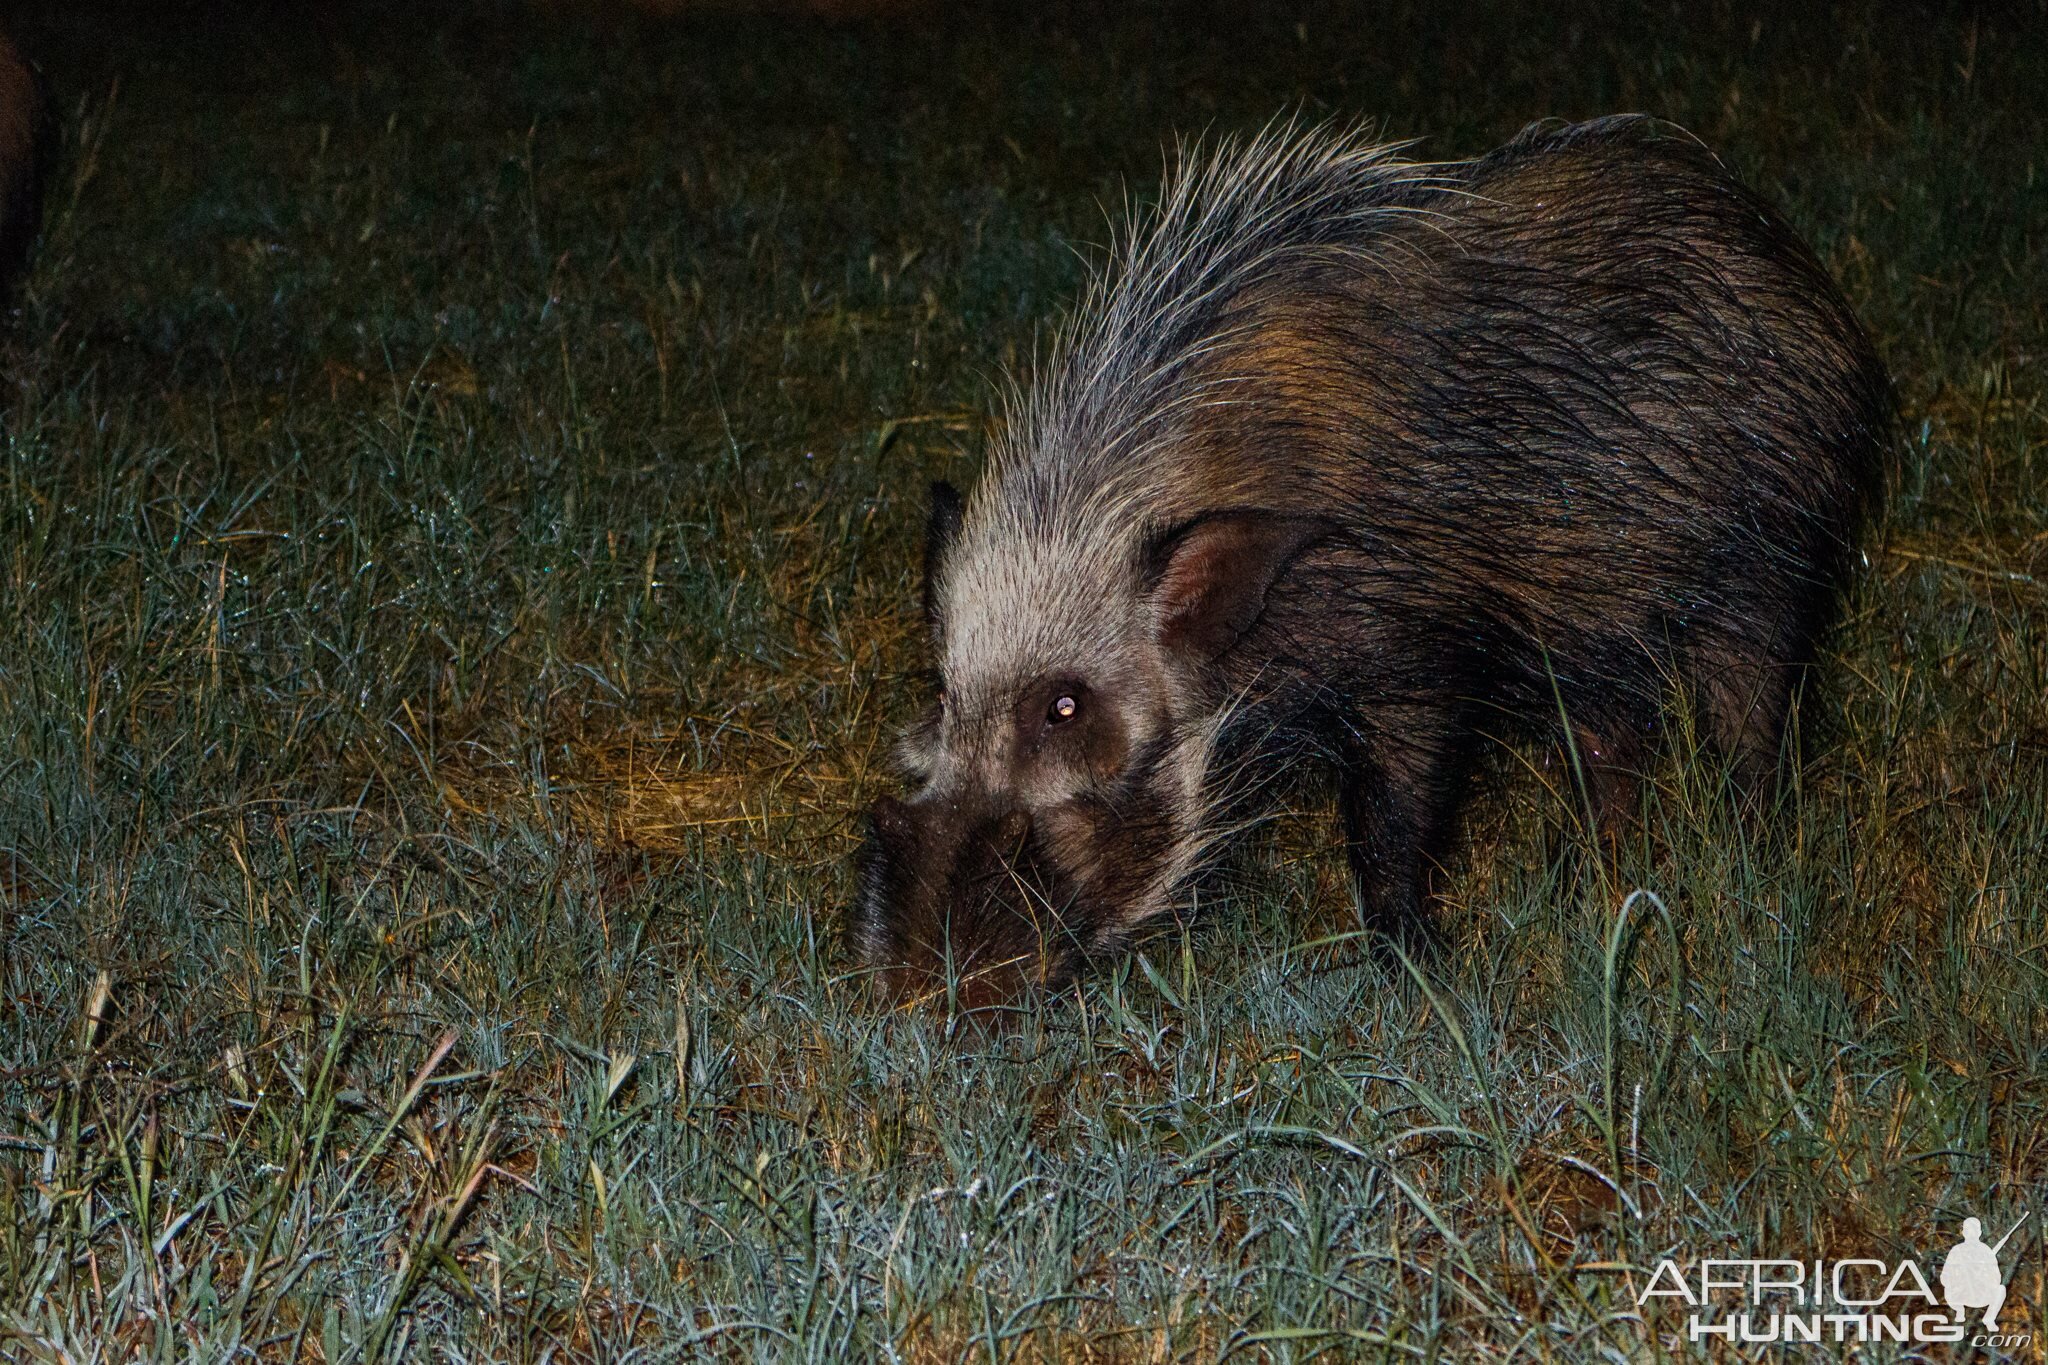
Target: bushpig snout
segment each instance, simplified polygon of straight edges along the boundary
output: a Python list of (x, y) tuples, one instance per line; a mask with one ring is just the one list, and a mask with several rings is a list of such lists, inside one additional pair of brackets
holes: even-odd
[(965, 1009), (1001, 1004), (1035, 989), (1064, 984), (1077, 968), (1080, 954), (1065, 930), (1063, 881), (1035, 840), (1030, 812), (969, 799), (925, 798), (910, 802), (883, 795), (870, 808), (856, 916), (861, 950), (886, 991), (905, 998), (946, 997)]

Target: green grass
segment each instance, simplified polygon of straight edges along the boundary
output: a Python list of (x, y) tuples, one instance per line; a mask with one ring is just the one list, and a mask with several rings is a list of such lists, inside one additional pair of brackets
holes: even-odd
[[(2048, 1159), (2048, 172), (2048, 20), (2036, 5), (1976, 23), (1849, 5), (1827, 19), (1694, 6), (1450, 16), (1420, 5), (1230, 21), (1144, 7), (841, 27), (737, 18), (634, 27), (401, 7), (194, 34), (154, 8), (111, 19), (50, 3), (19, 20), (64, 92), (66, 155), (40, 260), (0, 361), (0, 1355), (10, 1360), (1581, 1359), (1686, 1355), (1679, 1315), (1634, 1304), (1657, 1257), (1912, 1255), (1933, 1266), (1968, 1212), (1999, 1232), (2026, 1208), (2004, 1322), (2048, 1339), (2042, 1203)], [(1662, 772), (1617, 885), (1544, 860), (1570, 813), (1530, 778), (1481, 811), (1439, 952), (1410, 974), (1331, 943), (1349, 913), (1325, 811), (1282, 823), (1191, 926), (998, 1038), (872, 1007), (837, 941), (856, 820), (915, 692), (914, 562), (925, 480), (971, 477), (991, 410), (987, 378), (1033, 350), (1125, 190), (1146, 194), (1174, 135), (1250, 127), (1286, 108), (1377, 118), (1439, 156), (1479, 152), (1535, 117), (1645, 108), (1691, 126), (1791, 212), (1844, 282), (1895, 368), (1905, 412), (1893, 496), (1811, 714), (1815, 753), (1775, 834), (1734, 819), (1702, 760)]]

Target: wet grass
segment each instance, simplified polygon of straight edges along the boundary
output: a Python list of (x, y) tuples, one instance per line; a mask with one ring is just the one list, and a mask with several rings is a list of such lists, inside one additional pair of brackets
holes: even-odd
[[(2048, 1338), (2041, 1194), (2048, 1167), (2048, 529), (2048, 152), (2039, 7), (1972, 23), (1882, 5), (1819, 16), (1700, 7), (1457, 16), (1404, 5), (1245, 19), (1142, 7), (839, 26), (734, 18), (642, 26), (391, 9), (195, 32), (196, 12), (37, 10), (21, 21), (65, 95), (67, 154), (42, 255), (5, 349), (0, 621), (0, 1355), (20, 1360), (1653, 1358), (1686, 1353), (1681, 1312), (1636, 1301), (1657, 1258), (1915, 1256), (1932, 1271), (1966, 1213), (2010, 1226), (2008, 1327)], [(1526, 776), (1481, 813), (1439, 954), (1407, 971), (1331, 942), (1349, 913), (1321, 811), (1284, 823), (1186, 928), (999, 1038), (872, 1008), (837, 944), (849, 850), (918, 665), (912, 578), (925, 480), (971, 477), (990, 410), (987, 378), (1030, 352), (1125, 190), (1144, 195), (1176, 133), (1247, 127), (1289, 107), (1376, 118), (1442, 156), (1481, 151), (1535, 117), (1645, 108), (1691, 126), (1786, 207), (1841, 277), (1894, 365), (1906, 414), (1893, 495), (1810, 718), (1815, 752), (1775, 833), (1734, 819), (1705, 760), (1664, 770), (1615, 884), (1545, 861), (1571, 805)]]

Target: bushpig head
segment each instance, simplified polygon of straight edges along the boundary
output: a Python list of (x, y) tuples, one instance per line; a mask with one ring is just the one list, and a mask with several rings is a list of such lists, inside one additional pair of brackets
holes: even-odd
[(898, 994), (945, 997), (967, 1010), (1067, 985), (1088, 959), (1118, 945), (1145, 921), (1171, 908), (1174, 893), (1198, 863), (1208, 837), (1209, 762), (1233, 695), (1226, 663), (1252, 639), (1276, 579), (1323, 527), (1310, 519), (1256, 510), (1194, 514), (1155, 532), (1090, 530), (1089, 518), (1007, 517), (998, 505), (965, 505), (953, 488), (935, 485), (925, 556), (924, 607), (938, 664), (938, 692), (899, 749), (916, 787), (907, 800), (884, 796), (872, 808), (851, 929), (858, 952)]

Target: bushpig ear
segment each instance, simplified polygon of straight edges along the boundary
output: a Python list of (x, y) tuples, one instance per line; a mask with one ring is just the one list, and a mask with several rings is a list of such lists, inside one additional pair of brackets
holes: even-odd
[(961, 527), (963, 512), (963, 500), (959, 492), (947, 481), (932, 482), (930, 489), (930, 506), (923, 562), (922, 605), (927, 624), (936, 635), (940, 627), (937, 584), (945, 558)]
[(1224, 654), (1249, 630), (1263, 612), (1268, 591), (1284, 569), (1326, 528), (1312, 519), (1251, 510), (1210, 514), (1175, 529), (1157, 541), (1150, 560), (1155, 631), (1164, 647), (1207, 664)]

